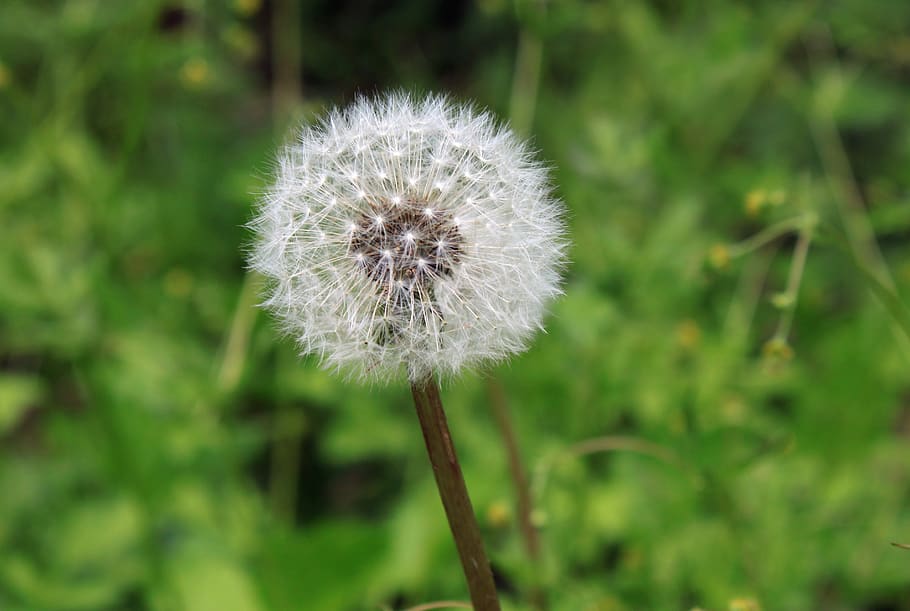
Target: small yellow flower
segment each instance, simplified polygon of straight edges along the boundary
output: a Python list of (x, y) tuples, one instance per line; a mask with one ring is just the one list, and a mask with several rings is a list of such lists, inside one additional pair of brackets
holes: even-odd
[(794, 355), (794, 351), (785, 338), (775, 337), (765, 343), (763, 347), (763, 353), (766, 358), (782, 361), (788, 361), (792, 359)]
[(745, 197), (744, 207), (747, 214), (752, 217), (757, 216), (768, 199), (766, 191), (763, 189), (752, 189)]
[(729, 611), (761, 611), (761, 607), (757, 600), (750, 598), (737, 598), (730, 601), (729, 607)]
[(237, 13), (242, 16), (247, 17), (254, 15), (259, 11), (262, 5), (262, 0), (235, 0), (234, 4), (234, 8)]
[(719, 270), (726, 269), (730, 263), (730, 254), (728, 246), (724, 244), (716, 244), (708, 251), (708, 260), (711, 266)]
[(204, 59), (198, 58), (193, 58), (185, 62), (180, 71), (180, 77), (185, 86), (189, 88), (199, 88), (206, 84), (210, 79), (211, 75), (209, 64)]
[(701, 330), (697, 322), (691, 319), (686, 319), (677, 325), (676, 332), (677, 341), (681, 348), (685, 350), (693, 350), (699, 346), (701, 338)]
[(492, 502), (487, 510), (487, 522), (494, 528), (503, 528), (509, 525), (512, 517), (510, 508), (506, 502), (501, 500)]

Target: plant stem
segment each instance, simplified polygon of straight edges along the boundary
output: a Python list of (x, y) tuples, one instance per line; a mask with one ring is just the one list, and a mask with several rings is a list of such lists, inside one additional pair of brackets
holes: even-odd
[(272, 438), (270, 450), (268, 494), (272, 512), (278, 517), (290, 524), (294, 524), (298, 497), (298, 484), (300, 477), (303, 436), (307, 426), (304, 415), (299, 409), (292, 406), (282, 405), (275, 411), (272, 423)]
[(300, 32), (301, 16), (301, 4), (293, 0), (276, 0), (272, 5), (271, 23), (272, 43), (272, 59), (274, 75), (271, 94), (273, 116), (280, 122), (286, 121), (290, 112), (301, 99), (302, 87), (301, 77), (302, 67), (302, 37)]
[(736, 257), (747, 254), (764, 246), (780, 237), (805, 226), (808, 223), (806, 215), (800, 215), (774, 224), (766, 228), (755, 235), (740, 242), (729, 246), (728, 251), (730, 257)]
[[(539, 573), (541, 557), (539, 533), (533, 523), (532, 517), (533, 505), (528, 476), (523, 464), (516, 436), (510, 415), (505, 392), (501, 382), (495, 378), (491, 378), (488, 385), (491, 408), (503, 440), (508, 459), (510, 472), (515, 490), (520, 529), (527, 554), (536, 573)], [(533, 606), (542, 611), (548, 608), (545, 594), (538, 583), (534, 583), (530, 592), (530, 599)], [(539, 580), (539, 574), (534, 577)]]
[(812, 237), (812, 227), (808, 226), (800, 230), (795, 248), (787, 285), (785, 292), (787, 303), (782, 313), (775, 336), (785, 341), (789, 335), (798, 297), (799, 290)]
[(514, 131), (522, 136), (526, 136), (530, 130), (533, 120), (539, 83), (543, 50), (541, 40), (525, 26), (521, 29), (513, 79), (512, 93), (510, 103), (510, 123)]
[(412, 394), (438, 489), (463, 568), (473, 606), (476, 611), (499, 611), (500, 607), (490, 565), (484, 549), (478, 526), (452, 440), (441, 401), (438, 384), (431, 375), (420, 381), (411, 383)]
[(233, 391), (239, 382), (245, 366), (249, 343), (258, 311), (255, 305), (260, 286), (259, 280), (253, 273), (247, 273), (244, 278), (234, 313), (224, 345), (216, 378), (216, 389), (219, 395)]
[[(811, 113), (807, 119), (816, 148), (839, 215), (845, 230), (849, 245), (861, 262), (876, 275), (881, 282), (890, 288), (894, 288), (894, 282), (876, 238), (873, 226), (868, 217), (866, 201), (857, 182), (848, 153), (829, 105), (816, 102)], [(818, 43), (823, 47), (819, 50), (806, 43), (810, 72), (818, 87), (821, 62), (824, 58), (826, 70), (829, 64), (834, 64), (836, 76), (842, 76), (842, 71), (836, 58), (830, 27), (825, 24), (819, 31)]]

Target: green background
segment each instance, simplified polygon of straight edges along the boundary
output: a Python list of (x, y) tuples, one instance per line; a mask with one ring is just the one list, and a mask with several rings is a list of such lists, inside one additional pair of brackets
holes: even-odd
[[(6, 0), (0, 6), (0, 610), (338, 611), (395, 609), (467, 596), (405, 384), (365, 387), (331, 376), (296, 351), (257, 308), (259, 281), (243, 272), (252, 204), (268, 183), (276, 151), (295, 127), (361, 92), (442, 91), (489, 108), (530, 139), (553, 168), (558, 194), (567, 203), (572, 246), (565, 290), (530, 351), (495, 369), (446, 382), (442, 394), (507, 610), (530, 610), (534, 583), (546, 593), (550, 611), (690, 610), (910, 610), (910, 552), (890, 544), (910, 541), (910, 319), (901, 298), (910, 288), (910, 7), (904, 0), (721, 2), (549, 2), (208, 1)], [(525, 553), (504, 445), (490, 405), (509, 410), (527, 470), (544, 552), (536, 564)]]

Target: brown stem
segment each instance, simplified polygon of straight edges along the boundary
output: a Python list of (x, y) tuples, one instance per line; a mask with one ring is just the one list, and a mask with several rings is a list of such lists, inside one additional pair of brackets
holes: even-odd
[(437, 486), (464, 571), (474, 611), (501, 611), (490, 565), (484, 549), (478, 526), (452, 440), (441, 401), (438, 385), (431, 375), (423, 380), (411, 383), (411, 389)]
[[(520, 530), (526, 551), (534, 567), (535, 571), (539, 570), (540, 555), (540, 537), (532, 519), (533, 506), (528, 477), (522, 461), (504, 390), (498, 379), (490, 378), (488, 386), (491, 407), (502, 437), (509, 462), (509, 467), (515, 490)], [(542, 611), (548, 608), (545, 595), (538, 584), (533, 584), (529, 597), (534, 607)]]

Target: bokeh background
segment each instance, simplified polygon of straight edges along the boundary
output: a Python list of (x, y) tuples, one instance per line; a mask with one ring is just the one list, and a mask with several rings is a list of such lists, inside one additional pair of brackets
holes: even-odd
[[(910, 321), (904, 299), (910, 289), (910, 5), (902, 0), (722, 2), (531, 1), (219, 0), (5, 0), (0, 7), (0, 610), (335, 611), (404, 609), (437, 600), (468, 598), (405, 384), (366, 388), (329, 375), (298, 354), (255, 306), (259, 284), (244, 269), (245, 223), (271, 172), (275, 152), (296, 126), (359, 94), (388, 90), (443, 91), (489, 108), (533, 141), (549, 164), (569, 212), (573, 247), (565, 291), (532, 349), (503, 366), (445, 384), (444, 400), (507, 610), (542, 611), (703, 610), (910, 610), (910, 552), (890, 543), (910, 543)], [(528, 553), (501, 421), (505, 413), (515, 432), (541, 546), (538, 558)]]

